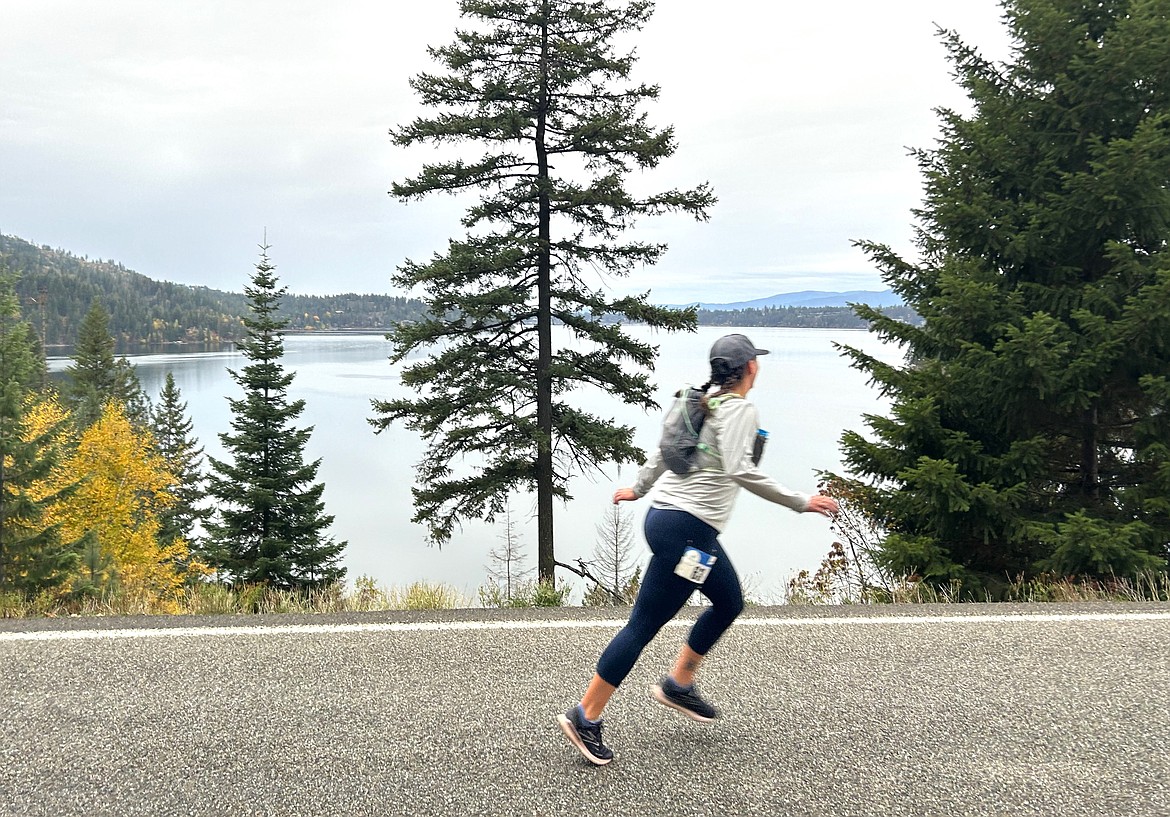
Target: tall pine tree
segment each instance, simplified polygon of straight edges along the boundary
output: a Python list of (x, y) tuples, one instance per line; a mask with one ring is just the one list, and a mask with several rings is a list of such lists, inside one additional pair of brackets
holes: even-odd
[[(617, 46), (646, 23), (653, 5), (643, 0), (615, 3), (596, 0), (461, 0), (461, 14), (475, 27), (457, 31), (454, 43), (429, 52), (447, 73), (417, 75), (411, 83), (425, 105), (438, 111), (392, 132), (397, 145), (477, 143), (478, 155), (425, 165), (417, 177), (393, 185), (392, 195), (409, 202), (436, 192), (478, 191), (479, 198), (462, 219), (467, 232), (427, 263), (405, 262), (393, 281), (405, 289), (421, 289), (433, 318), (401, 325), (391, 334), (396, 362), (429, 350), (430, 356), (403, 369), (402, 382), (417, 393), (407, 398), (374, 402), (377, 429), (399, 420), (431, 442), (414, 486), (415, 521), (427, 524), (432, 541), (442, 544), (465, 519), (494, 519), (514, 491), (536, 492), (539, 578), (550, 581), (554, 571), (554, 499), (568, 500), (571, 473), (610, 463), (636, 463), (645, 456), (632, 442), (634, 429), (579, 409), (570, 400), (575, 389), (594, 389), (629, 404), (656, 409), (647, 369), (652, 369), (658, 348), (631, 338), (610, 315), (668, 330), (693, 330), (696, 314), (651, 306), (646, 296), (613, 298), (606, 282), (658, 261), (667, 247), (622, 238), (639, 217), (678, 211), (702, 220), (715, 200), (707, 186), (646, 195), (629, 193), (624, 182), (629, 173), (653, 168), (676, 149), (672, 128), (653, 129), (638, 106), (657, 98), (658, 87), (629, 81), (634, 57)], [(553, 323), (562, 324), (573, 340), (554, 348)]]
[(249, 363), (231, 377), (245, 390), (243, 399), (228, 399), (233, 413), (232, 432), (219, 435), (233, 461), (229, 463), (210, 458), (209, 495), (215, 499), (215, 516), (208, 522), (208, 557), (228, 580), (237, 583), (261, 583), (281, 589), (307, 590), (332, 584), (344, 578), (345, 568), (338, 564), (347, 542), (337, 542), (325, 534), (334, 517), (324, 514), (323, 483), (316, 482), (320, 459), (306, 464), (303, 453), (313, 428), (297, 428), (294, 424), (304, 410), (305, 400), (288, 400), (288, 388), (296, 376), (281, 365), (284, 350), (282, 333), (288, 321), (276, 317), (285, 288), (279, 288), (265, 244), (250, 283), (245, 289), (251, 315), (244, 319), (247, 336), (238, 346)]
[(80, 544), (63, 539), (59, 527), (47, 517), (51, 505), (76, 485), (48, 494), (38, 490), (38, 485), (46, 481), (60, 462), (61, 451), (54, 441), (61, 429), (56, 426), (39, 433), (31, 429), (25, 414), (35, 397), (34, 389), (42, 381), (45, 365), (36, 336), (27, 323), (22, 320), (11, 277), (0, 275), (0, 591), (15, 590), (29, 594), (62, 586), (78, 561)]
[(868, 418), (873, 435), (845, 434), (845, 463), (865, 480), (862, 490), (889, 533), (880, 555), (887, 567), (938, 583), (959, 580), (972, 590), (1036, 573), (1107, 575), (1166, 568), (1170, 533), (1170, 42), (1170, 8), (1164, 0), (1008, 0), (1003, 4), (1016, 47), (1011, 62), (992, 65), (952, 33), (944, 36), (956, 74), (974, 106), (970, 115), (941, 111), (943, 134), (936, 148), (916, 153), (927, 184), (925, 203), (917, 212), (920, 262), (911, 264), (880, 244), (864, 244), (890, 286), (926, 320), (920, 328), (900, 323), (869, 309), (859, 309), (880, 335), (906, 347), (907, 365), (887, 366), (853, 349), (847, 352), (893, 402), (890, 416)]

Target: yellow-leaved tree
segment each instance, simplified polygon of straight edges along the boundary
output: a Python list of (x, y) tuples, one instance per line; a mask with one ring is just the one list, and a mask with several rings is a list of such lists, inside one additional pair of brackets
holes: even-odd
[[(152, 610), (168, 610), (187, 577), (207, 572), (204, 565), (191, 561), (187, 543), (181, 538), (160, 542), (160, 511), (175, 501), (168, 488), (176, 481), (155, 446), (150, 433), (132, 425), (122, 406), (115, 401), (106, 402), (98, 419), (81, 433), (74, 449), (55, 478), (61, 480), (81, 480), (79, 487), (53, 509), (65, 538), (78, 539), (89, 533), (90, 544), (85, 551), (76, 585), (99, 592), (113, 591), (124, 599)], [(44, 421), (51, 422), (53, 413), (66, 411), (55, 401), (46, 401), (41, 408)], [(46, 494), (55, 487), (46, 485)]]

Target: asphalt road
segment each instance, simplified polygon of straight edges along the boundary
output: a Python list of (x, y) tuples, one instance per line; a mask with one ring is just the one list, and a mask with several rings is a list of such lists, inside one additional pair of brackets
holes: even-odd
[(1093, 605), (1021, 607), (753, 608), (710, 655), (699, 688), (725, 712), (714, 725), (693, 724), (649, 699), (647, 689), (670, 663), (685, 629), (672, 625), (650, 646), (607, 712), (606, 735), (618, 758), (604, 769), (587, 765), (561, 735), (554, 718), (578, 698), (623, 611), (574, 610), (325, 616), (307, 618), (125, 619), (0, 622), (0, 815), (62, 815), (672, 815), (1170, 815), (1170, 605)]

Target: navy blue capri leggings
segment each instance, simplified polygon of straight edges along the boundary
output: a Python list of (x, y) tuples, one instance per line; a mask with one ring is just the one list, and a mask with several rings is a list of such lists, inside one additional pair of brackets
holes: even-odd
[[(699, 655), (705, 655), (743, 610), (742, 590), (736, 571), (718, 541), (716, 530), (687, 512), (673, 509), (652, 508), (646, 515), (644, 530), (652, 555), (628, 623), (612, 640), (599, 659), (597, 673), (605, 682), (619, 687), (645, 647), (666, 623), (673, 618), (697, 587), (713, 604), (701, 614), (689, 634), (686, 644)], [(689, 546), (717, 557), (705, 582), (699, 586), (673, 572)]]

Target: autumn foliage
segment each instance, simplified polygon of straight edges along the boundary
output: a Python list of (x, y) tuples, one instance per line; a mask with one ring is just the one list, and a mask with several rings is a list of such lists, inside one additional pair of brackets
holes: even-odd
[[(72, 579), (74, 590), (99, 593), (114, 590), (155, 607), (176, 595), (187, 579), (205, 573), (206, 567), (190, 560), (187, 542), (182, 539), (160, 540), (160, 514), (175, 501), (169, 489), (175, 482), (150, 433), (131, 424), (119, 403), (107, 402), (97, 420), (71, 441), (59, 432), (55, 444), (72, 450), (40, 488), (41, 497), (56, 496), (65, 488), (76, 485), (50, 507), (46, 521), (59, 527), (63, 539), (85, 543), (80, 567)], [(34, 435), (53, 428), (66, 428), (67, 412), (56, 399), (46, 398), (37, 402), (28, 413), (28, 432)]]

